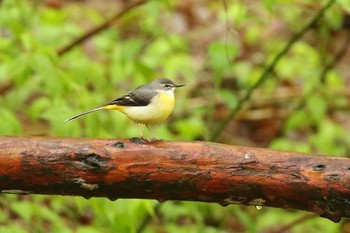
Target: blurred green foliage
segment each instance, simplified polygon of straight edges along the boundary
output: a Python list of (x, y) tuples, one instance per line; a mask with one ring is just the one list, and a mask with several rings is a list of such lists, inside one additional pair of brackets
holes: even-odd
[[(97, 1), (50, 1), (2, 0), (0, 7), (0, 135), (34, 135), (72, 137), (127, 138), (137, 135), (137, 130), (125, 116), (117, 112), (101, 112), (67, 123), (63, 120), (77, 113), (96, 107), (114, 99), (137, 86), (161, 76), (169, 77), (179, 83), (187, 83), (186, 88), (177, 90), (177, 104), (174, 112), (168, 121), (155, 128), (155, 133), (158, 137), (171, 140), (207, 140), (215, 128), (237, 104), (244, 91), (255, 83), (267, 65), (287, 42), (327, 1), (281, 1), (275, 0), (253, 1), (204, 1), (196, 2), (150, 1), (127, 14), (115, 24), (61, 56), (57, 55), (57, 51), (90, 28), (102, 23), (119, 9), (122, 1), (108, 1), (108, 4)], [(271, 147), (277, 149), (344, 156), (350, 151), (348, 86), (350, 82), (348, 64), (340, 59), (334, 61), (337, 66), (324, 70), (346, 46), (341, 47), (349, 29), (344, 22), (349, 19), (350, 6), (349, 1), (342, 0), (337, 2), (309, 32), (291, 48), (290, 52), (278, 63), (270, 78), (256, 91), (249, 103), (224, 131), (221, 142)], [(143, 232), (208, 232), (260, 232), (289, 222), (301, 216), (303, 212), (275, 209), (265, 207), (259, 211), (253, 207), (233, 206), (224, 207), (214, 204), (183, 202), (165, 202), (160, 208), (159, 212), (155, 211), (156, 202), (147, 200), (121, 200), (113, 201), (97, 198), (29, 196), (0, 196), (0, 232), (75, 232), (79, 233), (110, 232), (135, 232), (147, 216), (153, 217)], [(313, 218), (292, 228), (291, 232), (341, 232), (342, 225), (320, 218)], [(254, 114), (254, 110), (273, 109), (273, 115)]]

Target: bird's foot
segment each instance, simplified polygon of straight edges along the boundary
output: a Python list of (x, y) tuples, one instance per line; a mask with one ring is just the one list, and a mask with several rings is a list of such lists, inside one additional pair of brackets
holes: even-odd
[(134, 138), (129, 139), (130, 142), (138, 144), (147, 144), (145, 143), (149, 142), (149, 140), (145, 138), (141, 137), (142, 138), (136, 137), (132, 137)]
[(144, 144), (156, 142), (163, 141), (162, 139), (158, 139), (154, 137), (153, 137), (149, 139), (142, 137), (138, 138), (140, 137), (134, 137), (128, 140), (130, 141), (130, 142), (138, 144)]

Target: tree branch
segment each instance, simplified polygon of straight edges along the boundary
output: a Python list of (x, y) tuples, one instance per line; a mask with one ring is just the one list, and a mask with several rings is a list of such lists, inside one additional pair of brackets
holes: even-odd
[(160, 141), (142, 144), (137, 140), (46, 138), (30, 137), (0, 137), (0, 188), (3, 193), (22, 193), (64, 195), (77, 195), (85, 197), (106, 197), (112, 200), (120, 198), (136, 198), (155, 199), (161, 202), (168, 200), (182, 200), (218, 203), (222, 205), (237, 204), (278, 207), (303, 210), (316, 213), (334, 221), (340, 221), (341, 217), (350, 217), (350, 159), (329, 157), (316, 157), (303, 154), (246, 147), (231, 146), (206, 142), (178, 142)]
[(69, 51), (74, 47), (77, 45), (82, 43), (91, 37), (97, 34), (107, 28), (115, 21), (121, 17), (132, 9), (137, 7), (140, 6), (146, 2), (146, 0), (140, 0), (138, 1), (132, 2), (126, 5), (121, 11), (117, 13), (100, 25), (99, 25), (94, 28), (93, 28), (84, 34), (74, 40), (65, 46), (57, 50), (57, 55), (60, 56)]

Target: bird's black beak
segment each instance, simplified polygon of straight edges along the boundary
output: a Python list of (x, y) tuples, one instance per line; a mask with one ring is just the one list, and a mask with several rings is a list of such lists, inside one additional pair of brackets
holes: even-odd
[(185, 86), (185, 84), (176, 84), (174, 85), (176, 88)]

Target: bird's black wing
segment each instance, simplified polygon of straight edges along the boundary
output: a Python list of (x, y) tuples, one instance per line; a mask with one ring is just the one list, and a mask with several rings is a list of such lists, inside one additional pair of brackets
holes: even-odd
[(157, 94), (157, 92), (146, 89), (144, 89), (140, 87), (126, 94), (121, 97), (114, 100), (107, 104), (108, 105), (130, 106), (147, 106), (150, 102), (153, 97)]

